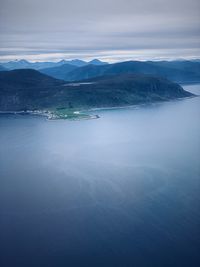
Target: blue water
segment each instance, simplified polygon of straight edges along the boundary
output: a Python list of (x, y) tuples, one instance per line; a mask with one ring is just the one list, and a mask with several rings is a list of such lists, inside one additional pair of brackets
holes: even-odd
[[(186, 99), (134, 108), (94, 111), (102, 117), (96, 120), (78, 121), (48, 121), (43, 117), (15, 115), (0, 115), (0, 267), (7, 267), (106, 267), (174, 267), (196, 267), (200, 266), (200, 135), (200, 97)], [(186, 86), (186, 89), (200, 94), (200, 85)]]

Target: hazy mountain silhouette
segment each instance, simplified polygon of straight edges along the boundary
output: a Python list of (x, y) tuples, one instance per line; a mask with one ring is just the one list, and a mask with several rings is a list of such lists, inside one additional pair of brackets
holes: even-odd
[(70, 64), (74, 66), (80, 67), (85, 66), (89, 64), (96, 65), (102, 65), (109, 64), (105, 62), (101, 62), (101, 61), (97, 59), (91, 60), (93, 61), (88, 62), (81, 60), (77, 59), (71, 60), (61, 60), (58, 62), (30, 62), (26, 60), (22, 59), (21, 60), (17, 60), (11, 61), (4, 63), (0, 63), (0, 66), (4, 67), (9, 70), (20, 69), (28, 69), (26, 68), (38, 70), (41, 69), (55, 67), (61, 66), (65, 64)]
[(48, 68), (39, 70), (41, 71), (39, 72), (49, 75), (58, 79), (65, 79), (63, 80), (67, 79), (67, 73), (78, 68), (77, 66), (69, 64), (65, 64), (57, 67)]
[(189, 82), (200, 82), (200, 62), (184, 61), (174, 61), (170, 62), (164, 61), (155, 62), (149, 61), (144, 62), (136, 61), (127, 61), (129, 62), (124, 62), (99, 66), (95, 65), (88, 65), (74, 70), (67, 73), (60, 77), (68, 81), (74, 81), (78, 80), (91, 78), (104, 75), (119, 74), (127, 73), (140, 74), (147, 74), (156, 76), (160, 76), (174, 81), (182, 83)]
[(8, 70), (4, 67), (0, 65), (0, 71), (5, 71)]

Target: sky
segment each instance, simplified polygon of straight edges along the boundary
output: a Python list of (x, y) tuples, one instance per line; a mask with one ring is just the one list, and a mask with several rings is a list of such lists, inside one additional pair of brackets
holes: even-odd
[(110, 62), (116, 62), (126, 60), (135, 60), (188, 59), (200, 58), (200, 0), (97, 0), (0, 0), (0, 61), (6, 61), (18, 59), (26, 59), (32, 61), (57, 61), (63, 59), (73, 59), (77, 58), (86, 60), (90, 60), (96, 58)]

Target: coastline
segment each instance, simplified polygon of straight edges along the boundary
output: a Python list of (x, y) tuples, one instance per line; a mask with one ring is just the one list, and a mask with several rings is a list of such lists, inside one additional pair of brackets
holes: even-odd
[(80, 111), (77, 111), (73, 112), (73, 115), (70, 114), (70, 116), (66, 114), (64, 116), (59, 114), (57, 114), (53, 111), (45, 110), (38, 110), (34, 111), (29, 110), (25, 111), (0, 111), (0, 116), (1, 114), (20, 115), (31, 115), (42, 116), (47, 118), (47, 120), (55, 121), (56, 120), (82, 120), (97, 119), (101, 117), (99, 115), (95, 115), (85, 114)]
[(182, 98), (184, 97), (181, 97), (169, 100), (158, 101), (148, 102), (137, 104), (131, 105), (119, 106), (103, 107), (95, 108), (91, 108), (87, 110), (84, 110), (88, 112), (95, 111), (109, 110), (122, 109), (126, 109), (133, 108), (137, 109), (137, 108), (146, 106), (159, 104), (167, 102), (179, 101), (181, 100), (188, 99), (196, 97), (199, 97), (199, 95), (197, 95), (193, 94), (193, 95)]
[(88, 114), (88, 112), (100, 111), (107, 110), (130, 109), (138, 109), (138, 108), (147, 106), (152, 105), (160, 104), (165, 102), (174, 101), (178, 101), (195, 97), (199, 97), (199, 95), (197, 95), (193, 94), (193, 95), (187, 97), (168, 100), (149, 102), (131, 105), (120, 106), (100, 107), (86, 109), (76, 110), (72, 110), (63, 108), (54, 110), (35, 110), (7, 111), (0, 111), (0, 116), (1, 114), (20, 115), (33, 115), (46, 117), (48, 121), (63, 120), (84, 120), (97, 119), (101, 117), (97, 114)]

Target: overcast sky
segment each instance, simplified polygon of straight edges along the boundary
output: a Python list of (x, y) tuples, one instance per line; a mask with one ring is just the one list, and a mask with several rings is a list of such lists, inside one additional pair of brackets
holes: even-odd
[(7, 60), (24, 58), (34, 61), (58, 60), (62, 59), (79, 58), (89, 60), (93, 58), (98, 58), (113, 62), (123, 60), (138, 59), (142, 60), (151, 59), (200, 58), (200, 0), (88, 0), (0, 0), (0, 60)]

